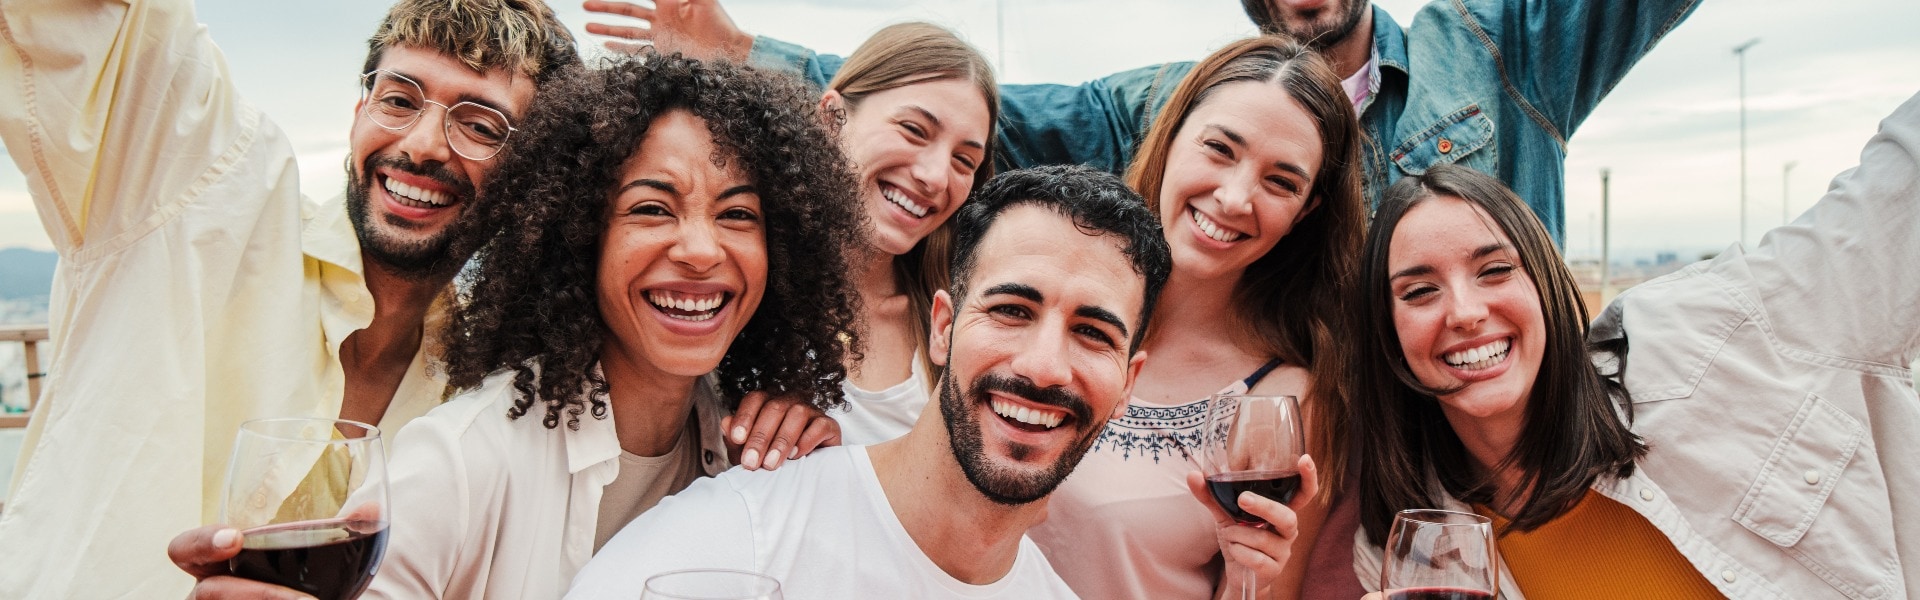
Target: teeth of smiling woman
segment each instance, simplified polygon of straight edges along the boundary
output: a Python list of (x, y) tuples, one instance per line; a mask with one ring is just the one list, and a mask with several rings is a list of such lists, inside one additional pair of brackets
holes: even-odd
[(679, 314), (668, 312), (668, 316), (678, 319), (695, 322), (708, 320), (714, 317), (725, 300), (725, 292), (703, 295), (689, 295), (658, 290), (648, 291), (647, 301), (658, 308), (695, 314)]
[(1015, 405), (1010, 402), (996, 399), (991, 402), (991, 407), (998, 415), (1023, 423), (1039, 426), (1050, 429), (1056, 427), (1063, 421), (1065, 413), (1047, 410), (1033, 409)]
[(913, 202), (896, 189), (889, 187), (882, 187), (882, 193), (883, 197), (894, 204), (901, 207), (918, 218), (924, 218), (929, 213), (930, 208)]
[(385, 181), (385, 187), (387, 191), (404, 200), (417, 204), (422, 204), (428, 207), (443, 207), (450, 204), (450, 199), (446, 193), (428, 190), (400, 182), (388, 177)]
[(1246, 235), (1224, 229), (1203, 214), (1196, 210), (1189, 210), (1196, 225), (1210, 238), (1222, 242), (1232, 242), (1244, 238)]
[(1449, 365), (1465, 370), (1478, 370), (1488, 368), (1498, 363), (1506, 357), (1510, 346), (1510, 339), (1503, 338), (1475, 348), (1446, 354), (1443, 358)]

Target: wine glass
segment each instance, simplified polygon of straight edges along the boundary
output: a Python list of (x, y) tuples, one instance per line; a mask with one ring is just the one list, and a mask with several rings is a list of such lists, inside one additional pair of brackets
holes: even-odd
[(1387, 541), (1381, 585), (1390, 600), (1493, 600), (1498, 590), (1498, 561), (1490, 519), (1476, 514), (1450, 511), (1413, 509), (1399, 512), (1392, 525)]
[(345, 600), (357, 597), (370, 584), (384, 553), (388, 532), (386, 464), (379, 430), (371, 425), (345, 420), (310, 418), (279, 418), (243, 422), (234, 444), (220, 520), (243, 532), (243, 548), (228, 564), (235, 576), (292, 588), (322, 600)]
[(641, 600), (782, 600), (779, 581), (769, 576), (749, 571), (722, 569), (689, 569), (656, 574), (647, 579), (641, 596)]
[[(1291, 396), (1223, 394), (1210, 397), (1198, 457), (1213, 499), (1238, 523), (1267, 528), (1266, 522), (1239, 507), (1238, 498), (1244, 492), (1251, 492), (1284, 504), (1291, 501), (1303, 482), (1298, 467), (1305, 445), (1297, 397)], [(1256, 593), (1250, 567), (1245, 568), (1241, 598), (1252, 599)]]

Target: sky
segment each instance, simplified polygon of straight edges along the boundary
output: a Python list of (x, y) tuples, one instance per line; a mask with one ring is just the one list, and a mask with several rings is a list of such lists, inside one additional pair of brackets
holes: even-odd
[[(1814, 3), (1767, 0), (1709, 1), (1646, 56), (1571, 138), (1567, 161), (1566, 254), (1575, 259), (1599, 256), (1600, 169), (1611, 169), (1613, 256), (1642, 259), (1664, 249), (1689, 260), (1740, 240), (1739, 64), (1730, 49), (1748, 39), (1762, 40), (1746, 53), (1749, 242), (1782, 221), (1782, 209), (1796, 215), (1817, 200), (1832, 177), (1852, 165), (1881, 118), (1920, 89), (1920, 38), (1909, 30), (1920, 21), (1920, 3), (1913, 0), (1842, 0)], [(1228, 42), (1255, 32), (1235, 0), (945, 0), (736, 0), (724, 4), (741, 28), (837, 54), (847, 54), (878, 27), (906, 20), (928, 20), (954, 28), (996, 62), (1003, 83), (1076, 83), (1122, 70), (1169, 61), (1197, 59)], [(305, 192), (320, 199), (338, 194), (343, 184), (342, 161), (365, 41), (391, 1), (261, 2), (254, 0), (209, 0), (198, 3), (199, 16), (224, 51), (241, 92), (287, 131), (299, 156)], [(0, 247), (51, 248), (33, 210), (23, 177), (8, 160), (0, 162)], [(554, 5), (587, 47), (598, 43), (581, 28), (590, 19), (575, 2)], [(1405, 26), (1425, 3), (1415, 0), (1376, 1)]]

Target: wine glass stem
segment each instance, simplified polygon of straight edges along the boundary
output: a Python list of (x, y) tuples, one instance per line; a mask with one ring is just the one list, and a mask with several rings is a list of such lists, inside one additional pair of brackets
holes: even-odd
[(1241, 571), (1243, 576), (1240, 596), (1241, 600), (1256, 600), (1256, 595), (1257, 591), (1256, 587), (1255, 574), (1250, 566), (1242, 565), (1238, 567)]

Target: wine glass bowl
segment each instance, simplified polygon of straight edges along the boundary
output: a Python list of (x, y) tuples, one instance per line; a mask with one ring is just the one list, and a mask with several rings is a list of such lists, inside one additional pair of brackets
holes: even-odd
[(749, 571), (725, 569), (688, 569), (657, 574), (647, 578), (641, 600), (782, 600), (779, 581), (769, 576)]
[(379, 429), (367, 424), (334, 419), (289, 418), (252, 420), (242, 424), (235, 440), (221, 512), (221, 522), (242, 531), (242, 550), (228, 564), (235, 576), (292, 588), (324, 600), (356, 598), (370, 583), (384, 555), (388, 532), (386, 464)]
[(1284, 504), (1290, 502), (1301, 486), (1300, 459), (1305, 453), (1305, 443), (1297, 397), (1223, 394), (1210, 397), (1198, 458), (1213, 498), (1232, 518), (1241, 523), (1265, 527), (1265, 521), (1240, 508), (1238, 500), (1242, 492), (1251, 492)]
[(1499, 565), (1490, 519), (1476, 514), (1441, 510), (1413, 509), (1397, 513), (1387, 539), (1381, 585), (1389, 600), (1491, 600), (1498, 592)]

